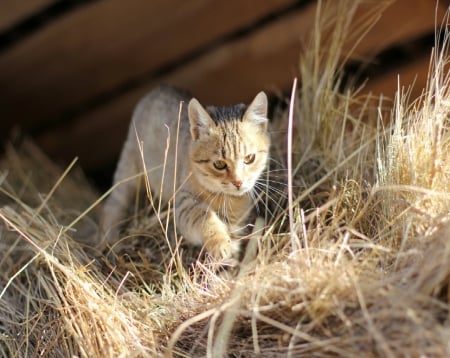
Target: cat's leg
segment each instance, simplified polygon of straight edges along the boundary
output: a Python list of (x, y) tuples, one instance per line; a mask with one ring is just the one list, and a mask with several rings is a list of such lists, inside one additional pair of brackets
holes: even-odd
[(223, 222), (215, 212), (209, 208), (207, 204), (198, 200), (190, 193), (186, 191), (181, 191), (177, 194), (176, 203), (176, 217), (178, 230), (186, 240), (195, 245), (202, 245), (211, 256), (216, 260), (232, 264), (235, 264), (235, 259), (239, 253), (240, 247), (238, 241), (231, 239), (228, 229), (227, 224)]
[(138, 182), (137, 173), (138, 175), (138, 169), (136, 157), (136, 148), (137, 144), (133, 141), (127, 141), (121, 154), (114, 176), (114, 185), (118, 184), (112, 191), (110, 195), (106, 200), (103, 209), (101, 221), (100, 239), (102, 244), (110, 244), (119, 238), (120, 225), (124, 220), (137, 188)]

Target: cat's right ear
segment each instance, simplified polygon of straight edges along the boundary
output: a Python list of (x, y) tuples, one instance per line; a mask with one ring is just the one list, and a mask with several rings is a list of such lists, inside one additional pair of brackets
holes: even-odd
[(198, 100), (194, 98), (189, 101), (188, 107), (188, 115), (190, 123), (190, 129), (191, 135), (193, 140), (198, 140), (202, 136), (210, 134), (210, 129), (212, 125), (213, 121), (210, 116), (204, 108), (198, 101)]
[(249, 121), (259, 126), (263, 132), (267, 130), (268, 121), (267, 117), (268, 107), (268, 101), (267, 96), (264, 91), (260, 91), (256, 96), (247, 109), (243, 117), (245, 121)]

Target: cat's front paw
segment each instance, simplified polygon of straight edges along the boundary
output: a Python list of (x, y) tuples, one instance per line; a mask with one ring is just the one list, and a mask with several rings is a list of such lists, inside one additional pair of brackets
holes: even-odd
[(221, 263), (228, 265), (235, 266), (237, 263), (237, 259), (240, 248), (239, 242), (231, 239), (227, 232), (218, 231), (214, 231), (209, 233), (207, 240), (206, 238), (205, 247), (206, 251), (211, 255), (213, 259)]

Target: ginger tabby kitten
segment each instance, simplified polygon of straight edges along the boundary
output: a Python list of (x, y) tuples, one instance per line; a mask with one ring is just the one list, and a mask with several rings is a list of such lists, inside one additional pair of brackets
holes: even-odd
[[(104, 205), (102, 226), (104, 238), (111, 240), (118, 239), (119, 231), (117, 225), (124, 218), (136, 192), (137, 179), (128, 179), (143, 172), (144, 164), (153, 195), (160, 196), (163, 204), (174, 198), (174, 181), (176, 186), (175, 211), (178, 232), (190, 243), (202, 245), (213, 258), (220, 260), (232, 259), (239, 251), (237, 238), (248, 223), (247, 219), (253, 208), (252, 192), (257, 181), (267, 165), (270, 143), (267, 127), (267, 96), (261, 91), (248, 107), (242, 104), (225, 107), (204, 107), (195, 99), (183, 92), (170, 87), (164, 86), (155, 89), (142, 99), (136, 108), (114, 177), (114, 184), (124, 180), (111, 194)], [(182, 106), (180, 120), (179, 113), (181, 102), (190, 104)], [(178, 144), (176, 144), (178, 121), (179, 125)], [(142, 154), (139, 148), (138, 141), (142, 143)], [(167, 158), (163, 169), (166, 152)]]

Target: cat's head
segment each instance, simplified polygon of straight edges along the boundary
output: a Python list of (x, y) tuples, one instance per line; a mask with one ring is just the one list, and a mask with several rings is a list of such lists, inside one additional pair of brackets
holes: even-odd
[(268, 125), (267, 112), (267, 95), (261, 91), (254, 99), (248, 107), (242, 104), (226, 107), (210, 107), (204, 108), (195, 98), (189, 102), (188, 109), (191, 135), (190, 156), (192, 173), (200, 184), (207, 190), (214, 193), (224, 193), (239, 196), (250, 191), (265, 168), (269, 154), (270, 138), (267, 129)]

